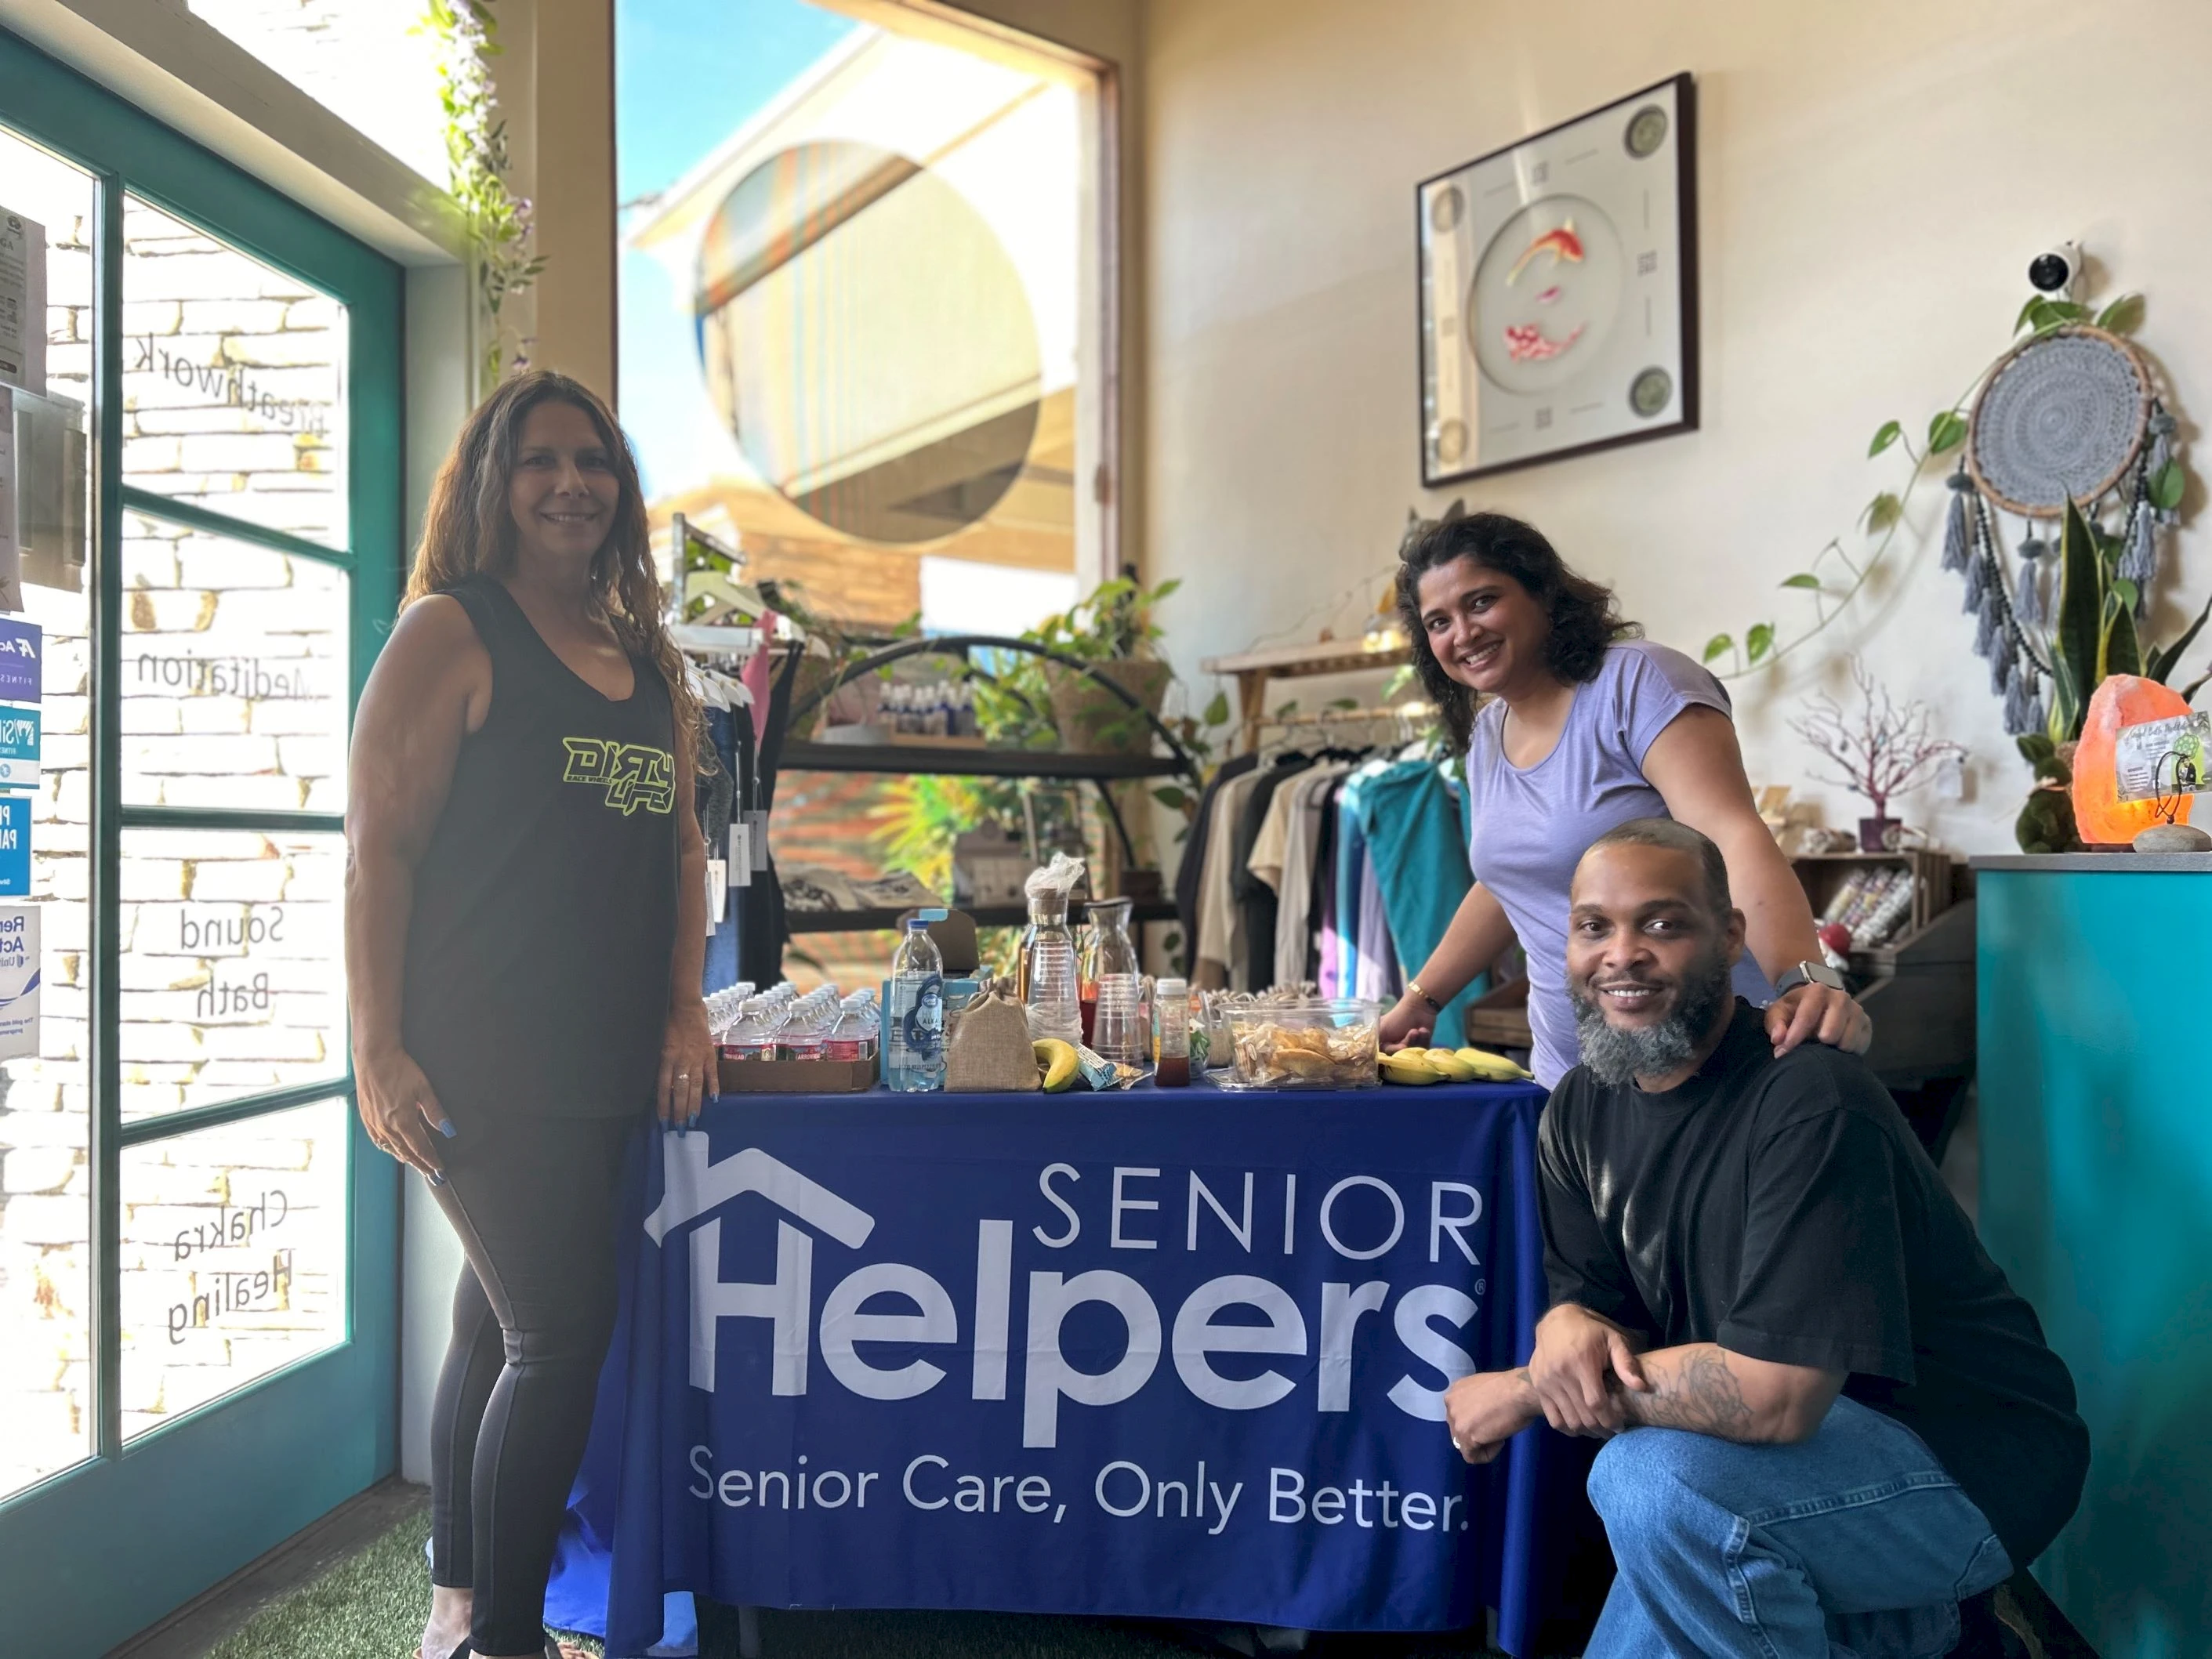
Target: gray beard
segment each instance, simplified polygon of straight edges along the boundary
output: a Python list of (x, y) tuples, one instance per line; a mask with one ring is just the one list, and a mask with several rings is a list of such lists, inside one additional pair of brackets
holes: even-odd
[(1600, 1083), (1608, 1087), (1632, 1084), (1638, 1076), (1665, 1076), (1689, 1064), (1733, 995), (1732, 972), (1724, 955), (1717, 951), (1682, 981), (1677, 1008), (1665, 1020), (1650, 1026), (1624, 1030), (1610, 1025), (1601, 1007), (1571, 991), (1582, 1062)]

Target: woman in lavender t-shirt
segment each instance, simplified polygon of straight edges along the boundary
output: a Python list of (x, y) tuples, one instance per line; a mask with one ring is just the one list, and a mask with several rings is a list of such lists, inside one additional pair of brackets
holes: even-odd
[(1803, 977), (1799, 966), (1823, 962), (1808, 900), (1755, 808), (1722, 686), (1683, 653), (1642, 641), (1618, 615), (1611, 590), (1575, 574), (1534, 528), (1501, 514), (1447, 517), (1407, 547), (1397, 581), (1400, 604), (1425, 686), (1468, 758), (1475, 883), (1440, 943), (1382, 1024), (1386, 1047), (1423, 1037), (1436, 1012), (1517, 937), (1527, 956), (1536, 1079), (1549, 1088), (1578, 1061), (1575, 1021), (1565, 974), (1570, 882), (1584, 850), (1606, 831), (1634, 818), (1668, 815), (1702, 831), (1723, 849), (1735, 902), (1747, 916), (1748, 951), (1735, 975), (1739, 994), (1768, 1006), (1767, 1028), (1780, 1053), (1810, 1039), (1863, 1052), (1872, 1036), (1867, 1013), (1845, 991)]

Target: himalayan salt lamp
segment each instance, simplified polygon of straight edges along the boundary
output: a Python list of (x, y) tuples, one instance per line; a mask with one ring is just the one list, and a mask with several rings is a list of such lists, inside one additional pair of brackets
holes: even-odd
[(2119, 800), (2116, 764), (2118, 734), (2122, 727), (2190, 714), (2190, 704), (2179, 692), (2148, 678), (2112, 674), (2100, 684), (2093, 696), (2073, 763), (2072, 797), (2081, 840), (2090, 846), (2127, 848), (2142, 830), (2168, 822), (2185, 823), (2191, 814), (2191, 795), (2125, 802)]

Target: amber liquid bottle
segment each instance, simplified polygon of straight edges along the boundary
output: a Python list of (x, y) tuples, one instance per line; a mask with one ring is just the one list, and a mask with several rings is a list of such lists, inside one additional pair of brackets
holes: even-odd
[(1156, 1040), (1155, 1086), (1165, 1088), (1187, 1087), (1192, 1079), (1188, 1055), (1188, 993), (1186, 981), (1164, 978), (1157, 982), (1154, 995)]

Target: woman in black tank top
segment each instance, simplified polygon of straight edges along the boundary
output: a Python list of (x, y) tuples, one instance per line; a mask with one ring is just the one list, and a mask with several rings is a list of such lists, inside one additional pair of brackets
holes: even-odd
[(433, 1415), (433, 1603), (423, 1658), (541, 1659), (546, 1580), (615, 1314), (615, 1192), (628, 1138), (653, 1114), (681, 1133), (696, 1119), (715, 1062), (700, 993), (705, 939), (705, 848), (693, 806), (698, 708), (664, 624), (635, 465), (606, 406), (577, 382), (542, 370), (505, 383), (470, 418), (437, 480), (403, 613), (362, 693), (351, 757), (347, 951), (355, 1072), (363, 1124), (376, 1144), (423, 1173), (466, 1253)]

